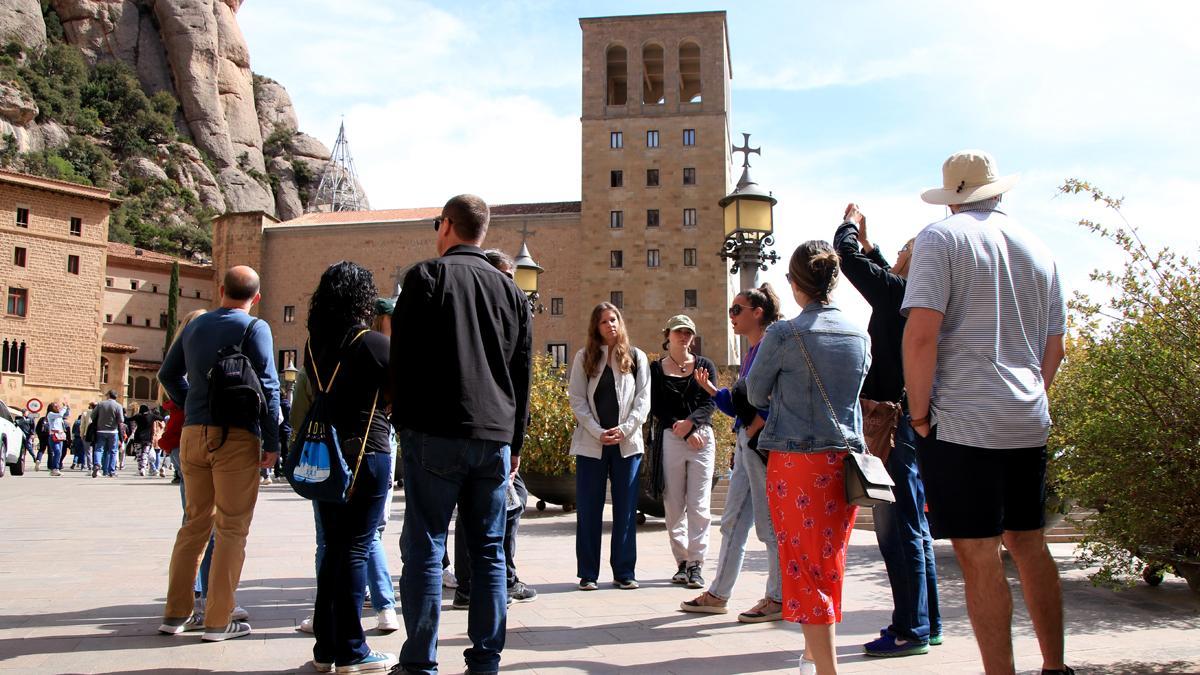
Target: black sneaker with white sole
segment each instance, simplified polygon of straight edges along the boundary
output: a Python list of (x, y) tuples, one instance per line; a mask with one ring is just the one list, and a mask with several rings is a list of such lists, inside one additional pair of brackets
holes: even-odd
[(688, 582), (687, 562), (679, 562), (677, 571), (671, 578), (671, 583), (680, 585), (685, 584)]
[(516, 581), (513, 586), (508, 589), (508, 597), (510, 603), (524, 603), (531, 602), (537, 599), (538, 593), (536, 590), (528, 586), (524, 582)]
[(686, 582), (688, 588), (696, 589), (703, 588), (705, 584), (703, 577), (701, 575), (701, 567), (699, 563), (694, 563), (687, 566), (686, 573), (687, 577)]

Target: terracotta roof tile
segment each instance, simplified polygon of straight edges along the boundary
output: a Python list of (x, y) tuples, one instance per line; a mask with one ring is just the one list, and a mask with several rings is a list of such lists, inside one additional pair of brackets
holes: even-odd
[[(284, 221), (279, 225), (319, 225), (400, 222), (431, 219), (441, 214), (441, 207), (425, 207), (419, 208), (307, 213), (288, 221)], [(562, 214), (577, 213), (581, 212), (581, 203), (577, 201), (569, 202), (522, 203), (491, 205), (492, 216)]]
[(110, 190), (18, 172), (0, 169), (0, 182), (13, 184), (31, 188), (42, 189), (63, 194), (68, 194), (79, 197), (107, 202), (111, 205), (119, 205), (121, 200), (111, 197)]

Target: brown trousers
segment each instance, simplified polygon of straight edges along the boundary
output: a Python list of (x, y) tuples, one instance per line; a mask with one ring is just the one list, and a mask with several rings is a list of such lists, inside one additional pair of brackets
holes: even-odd
[(178, 531), (169, 567), (167, 600), (164, 616), (168, 618), (188, 617), (193, 611), (194, 582), (210, 535), (215, 532), (215, 543), (210, 570), (205, 622), (206, 628), (221, 628), (229, 623), (234, 604), (234, 593), (239, 582), (245, 556), (245, 546), (259, 490), (260, 439), (249, 431), (231, 428), (223, 445), (211, 452), (220, 442), (222, 428), (208, 425), (188, 425), (182, 429), (180, 459), (186, 496), (186, 521)]

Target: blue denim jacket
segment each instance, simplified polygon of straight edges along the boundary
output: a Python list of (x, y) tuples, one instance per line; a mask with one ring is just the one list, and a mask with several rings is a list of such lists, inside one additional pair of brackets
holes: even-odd
[[(847, 444), (855, 451), (865, 451), (859, 394), (870, 364), (870, 340), (866, 333), (849, 322), (836, 306), (815, 302), (806, 306), (797, 318), (777, 322), (768, 327), (753, 365), (747, 377), (747, 391), (750, 404), (760, 408), (770, 406), (771, 412), (759, 439), (759, 447), (773, 451), (807, 453), (846, 449)], [(842, 433), (838, 431), (797, 341), (803, 340), (836, 414)]]

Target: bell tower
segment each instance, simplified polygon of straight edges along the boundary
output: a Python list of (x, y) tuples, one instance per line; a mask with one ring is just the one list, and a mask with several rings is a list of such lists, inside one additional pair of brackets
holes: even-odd
[(580, 307), (573, 308), (576, 325), (585, 325), (594, 304), (609, 300), (622, 307), (633, 344), (649, 353), (661, 352), (661, 331), (669, 317), (686, 313), (697, 323), (700, 351), (720, 365), (736, 362), (736, 350), (725, 311), (736, 286), (718, 256), (724, 235), (720, 201), (730, 186), (728, 111), (731, 68), (725, 11), (580, 19), (583, 36), (582, 123), (581, 288), (588, 290)]

